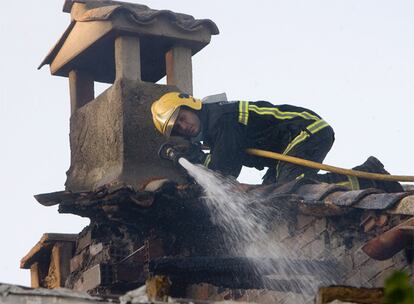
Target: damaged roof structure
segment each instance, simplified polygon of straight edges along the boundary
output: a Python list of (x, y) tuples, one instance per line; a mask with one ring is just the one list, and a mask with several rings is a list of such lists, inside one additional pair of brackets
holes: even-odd
[[(36, 199), (43, 205), (59, 205), (59, 212), (75, 214), (91, 218), (91, 225), (81, 232), (74, 246), (74, 257), (69, 260), (70, 274), (66, 281), (66, 287), (98, 294), (121, 294), (131, 288), (138, 287), (151, 277), (166, 276), (171, 282), (169, 295), (204, 300), (220, 300), (227, 299), (262, 302), (266, 299), (281, 299), (301, 291), (300, 280), (289, 281), (285, 278), (267, 279), (262, 271), (260, 276), (253, 270), (261, 261), (237, 257), (229, 257), (227, 245), (220, 242), (222, 230), (212, 223), (209, 212), (202, 200), (203, 189), (194, 184), (183, 185), (164, 179), (151, 181), (138, 190), (126, 185), (112, 184), (93, 191), (76, 193), (68, 191), (37, 195)], [(306, 280), (324, 271), (327, 281), (324, 286), (329, 285), (329, 276), (336, 276), (331, 271), (340, 269), (340, 276), (334, 278), (343, 284), (367, 288), (377, 288), (382, 286), (384, 279), (396, 269), (403, 269), (412, 273), (412, 250), (414, 219), (412, 205), (414, 192), (384, 193), (376, 189), (355, 190), (350, 191), (336, 185), (322, 184), (303, 179), (280, 186), (258, 186), (249, 191), (266, 199), (253, 203), (252, 208), (265, 210), (269, 227), (268, 233), (277, 241), (298, 252), (298, 258), (293, 261), (299, 265), (296, 269)], [(284, 260), (272, 259), (271, 264), (283, 274)], [(30, 264), (24, 262), (31, 257), (25, 257), (21, 265), (29, 269)], [(144, 241), (137, 236), (138, 231), (144, 235)], [(285, 220), (279, 220), (282, 214)]]
[[(378, 189), (350, 190), (337, 185), (318, 183), (304, 178), (278, 187), (274, 185), (252, 187), (246, 194), (251, 197), (261, 196), (261, 200), (252, 200), (249, 208), (261, 211), (269, 240), (282, 245), (293, 253), (289, 261), (295, 264), (295, 274), (287, 277), (286, 258), (264, 257), (260, 259), (232, 255), (221, 228), (217, 225), (204, 201), (204, 192), (200, 186), (188, 181), (184, 173), (158, 157), (157, 152), (162, 140), (153, 127), (150, 112), (151, 102), (167, 92), (178, 90), (192, 94), (192, 56), (209, 44), (211, 36), (219, 33), (217, 26), (209, 19), (196, 20), (191, 16), (124, 2), (100, 0), (65, 0), (63, 11), (72, 15), (70, 25), (40, 65), (49, 65), (52, 74), (69, 78), (71, 107), (70, 132), (71, 162), (64, 191), (35, 195), (36, 201), (45, 206), (58, 205), (60, 213), (69, 213), (88, 218), (92, 222), (78, 234), (46, 233), (21, 261), (21, 268), (30, 269), (32, 287), (53, 289), (62, 287), (100, 297), (99, 301), (113, 300), (146, 284), (148, 297), (161, 300), (169, 296), (200, 301), (230, 300), (263, 303), (296, 303), (308, 281), (315, 281), (317, 285), (327, 287), (334, 281), (339, 284), (365, 288), (381, 298), (384, 278), (397, 269), (406, 270), (413, 280), (414, 206), (414, 192), (409, 190), (401, 193), (385, 193)], [(94, 81), (113, 83), (111, 87), (98, 96), (94, 97)], [(166, 75), (167, 85), (154, 83)], [(124, 302), (134, 302), (133, 291)], [(8, 293), (10, 302), (17, 293)], [(348, 300), (339, 295), (333, 300)], [(87, 298), (86, 302), (99, 299)]]

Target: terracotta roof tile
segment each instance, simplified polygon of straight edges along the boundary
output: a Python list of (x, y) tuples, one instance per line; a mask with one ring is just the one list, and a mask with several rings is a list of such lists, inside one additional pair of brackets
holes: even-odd
[(391, 208), (392, 207), (404, 197), (408, 195), (408, 193), (382, 193), (378, 194), (373, 194), (363, 197), (360, 201), (356, 203), (353, 207), (363, 209), (367, 209), (386, 210)]
[(207, 27), (213, 36), (219, 34), (218, 28), (214, 22), (208, 19), (196, 19), (190, 15), (173, 12), (169, 10), (155, 10), (143, 5), (110, 1), (114, 4), (94, 8), (87, 10), (84, 14), (74, 20), (79, 22), (98, 21), (108, 20), (117, 13), (121, 11), (129, 13), (129, 17), (135, 22), (139, 24), (150, 24), (156, 21), (157, 18), (161, 16), (167, 17), (170, 21), (183, 30), (188, 31), (193, 31), (198, 29), (203, 26)]
[(341, 194), (335, 197), (336, 198), (331, 198), (331, 202), (336, 205), (342, 207), (350, 207), (354, 205), (366, 196), (376, 193), (381, 193), (382, 191), (378, 189), (371, 188), (369, 189), (357, 190), (351, 191), (347, 191), (340, 193)]
[(410, 219), (372, 239), (363, 246), (362, 249), (367, 255), (374, 259), (379, 260), (385, 260), (390, 258), (398, 252), (406, 247), (408, 243), (413, 241), (414, 237), (413, 233), (407, 233), (407, 231), (412, 231), (411, 229), (407, 229), (407, 227), (414, 228), (414, 218), (410, 218)]

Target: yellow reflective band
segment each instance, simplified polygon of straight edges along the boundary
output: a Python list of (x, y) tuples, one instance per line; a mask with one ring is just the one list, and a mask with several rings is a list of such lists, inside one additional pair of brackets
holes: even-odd
[(319, 120), (306, 127), (306, 128), (310, 133), (314, 134), (321, 130), (322, 129), (328, 126), (329, 126), (329, 124), (323, 120)]
[(351, 181), (343, 181), (345, 182), (341, 182), (335, 183), (336, 185), (345, 187), (350, 189), (351, 190), (352, 190), (352, 186), (350, 182)]
[(359, 190), (360, 188), (359, 182), (357, 177), (351, 176), (347, 176), (347, 177), (349, 181), (351, 186), (351, 190)]
[(247, 101), (242, 101), (242, 108), (243, 118), (241, 122), (243, 123), (241, 124), (247, 125), (248, 123), (248, 117), (249, 113), (248, 110), (249, 102)]
[(292, 119), (296, 117), (301, 117), (307, 120), (319, 120), (321, 119), (317, 116), (312, 114), (305, 111), (301, 112), (284, 112), (275, 107), (276, 108), (259, 107), (255, 105), (249, 105), (249, 110), (250, 110), (260, 115), (271, 115), (278, 119)]
[(248, 113), (249, 105), (248, 101), (239, 101), (239, 122), (245, 125), (249, 124), (248, 123)]
[(204, 162), (204, 166), (208, 168), (209, 165), (211, 161), (211, 154), (208, 154)]
[[(330, 125), (329, 124), (320, 118), (319, 120), (311, 124), (307, 127), (306, 128), (308, 132), (305, 131), (301, 131), (288, 145), (283, 152), (283, 155), (287, 155), (292, 149), (300, 143), (307, 139), (311, 135), (308, 133), (314, 134), (326, 127)], [(279, 175), (279, 168), (280, 160), (277, 164), (276, 169), (276, 179)], [(359, 188), (359, 184), (358, 182), (358, 186)]]
[(310, 136), (307, 132), (303, 131), (301, 131), (301, 133), (292, 140), (283, 152), (284, 156), (285, 155), (289, 152), (297, 145), (301, 142), (308, 138)]
[[(292, 140), (283, 152), (284, 155), (286, 155), (297, 145), (301, 142), (308, 138), (310, 136), (307, 132), (303, 131), (301, 133)], [(280, 161), (279, 161), (276, 166), (276, 177), (277, 179), (279, 175), (279, 171)]]

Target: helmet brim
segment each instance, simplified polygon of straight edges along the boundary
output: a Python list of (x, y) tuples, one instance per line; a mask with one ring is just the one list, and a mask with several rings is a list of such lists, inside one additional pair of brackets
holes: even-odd
[(164, 137), (165, 135), (168, 139), (170, 137), (173, 129), (180, 110), (180, 107), (176, 108), (173, 113), (170, 117), (166, 124), (165, 130), (164, 133)]

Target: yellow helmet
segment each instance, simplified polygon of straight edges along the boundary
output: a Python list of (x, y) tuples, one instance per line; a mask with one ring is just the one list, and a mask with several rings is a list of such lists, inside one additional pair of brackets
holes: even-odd
[(200, 110), (202, 106), (201, 100), (195, 98), (187, 94), (182, 93), (178, 92), (172, 92), (164, 94), (160, 99), (153, 102), (151, 108), (152, 116), (154, 124), (158, 131), (164, 135), (164, 136), (169, 137), (174, 126), (174, 124), (178, 116), (179, 110), (181, 106), (185, 106), (195, 110)]

